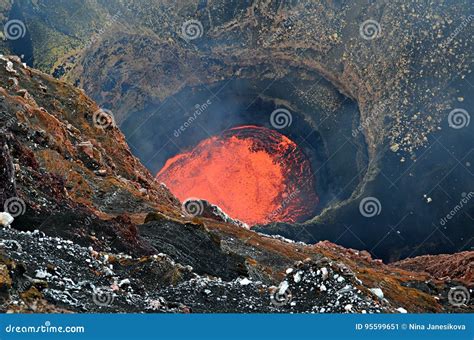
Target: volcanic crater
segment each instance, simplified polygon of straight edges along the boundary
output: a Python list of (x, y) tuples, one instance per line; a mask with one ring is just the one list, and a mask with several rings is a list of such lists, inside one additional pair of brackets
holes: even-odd
[[(370, 250), (373, 256), (392, 261), (419, 254), (455, 252), (472, 248), (471, 207), (455, 218), (449, 228), (440, 228), (440, 221), (460, 200), (472, 181), (472, 172), (467, 164), (473, 164), (471, 136), (473, 125), (457, 130), (450, 128), (447, 115), (455, 108), (467, 110), (471, 107), (473, 76), (471, 50), (473, 35), (469, 29), (458, 30), (456, 23), (465, 21), (471, 5), (467, 0), (440, 3), (391, 1), (381, 2), (352, 1), (233, 2), (223, 1), (150, 5), (105, 4), (87, 6), (87, 12), (99, 14), (77, 22), (50, 15), (49, 9), (32, 9), (20, 2), (19, 9), (26, 20), (60, 33), (73, 32), (61, 45), (70, 45), (66, 56), (61, 49), (48, 48), (56, 43), (55, 36), (47, 31), (31, 36), (36, 66), (82, 88), (103, 108), (111, 110), (133, 152), (155, 176), (169, 159), (193, 149), (203, 141), (233, 127), (252, 125), (273, 129), (268, 120), (275, 109), (284, 108), (292, 112), (292, 125), (278, 131), (296, 143), (311, 163), (319, 201), (311, 217), (303, 223), (268, 223), (260, 231), (310, 243), (326, 239), (351, 247)], [(368, 196), (377, 198), (383, 211), (369, 219), (359, 213), (359, 203)], [(195, 39), (183, 39), (182, 26), (192, 19), (202, 23)], [(365, 35), (364, 24), (375, 19), (379, 24), (370, 36)]]
[[(137, 311), (288, 312), (395, 312), (401, 307), (408, 312), (472, 311), (472, 303), (461, 308), (451, 305), (448, 293), (461, 284), (472, 289), (472, 250), (473, 233), (472, 224), (473, 206), (467, 206), (445, 225), (439, 221), (456, 208), (473, 183), (472, 124), (456, 130), (449, 125), (449, 112), (455, 108), (467, 110), (473, 107), (472, 86), (472, 32), (468, 28), (457, 30), (459, 20), (469, 13), (469, 1), (439, 3), (391, 1), (382, 3), (360, 1), (284, 2), (280, 1), (172, 3), (170, 7), (152, 0), (145, 5), (134, 0), (126, 2), (77, 2), (87, 17), (76, 16), (68, 2), (39, 7), (22, 0), (11, 14), (10, 2), (0, 3), (0, 19), (12, 18), (20, 11), (28, 29), (34, 59), (25, 62), (61, 78), (61, 82), (24, 65), (20, 57), (0, 57), (0, 164), (0, 207), (14, 199), (24, 200), (23, 214), (15, 217), (10, 229), (1, 230), (3, 241), (0, 260), (1, 310), (54, 310), (55, 306), (74, 311)], [(237, 171), (245, 187), (254, 186), (258, 179), (273, 179), (273, 188), (260, 215), (237, 216), (251, 223), (272, 220), (249, 231), (223, 216), (185, 216), (182, 205), (158, 180), (172, 170), (191, 172), (187, 154), (197, 155), (199, 171), (221, 163), (218, 181), (223, 181), (254, 158), (265, 161), (267, 173), (253, 171), (253, 180)], [(192, 18), (202, 23), (202, 35), (191, 41), (180, 36), (181, 26)], [(371, 17), (381, 22), (380, 34), (369, 41), (361, 35), (360, 27)], [(101, 107), (114, 114), (117, 124), (99, 129), (93, 117)], [(289, 286), (295, 303), (274, 306), (271, 301), (276, 289)], [(95, 305), (90, 297), (101, 286), (118, 301), (107, 307)], [(362, 214), (359, 204), (369, 197), (381, 203), (373, 217)], [(273, 112), (286, 112), (289, 118), (283, 126), (272, 124)], [(5, 55), (19, 51), (5, 40), (0, 40), (0, 49)], [(412, 256), (444, 252), (457, 254), (417, 258)], [(224, 209), (247, 208), (216, 200)], [(280, 148), (296, 146), (299, 151), (288, 156)], [(223, 163), (219, 151), (240, 161)], [(225, 189), (225, 198), (234, 203), (235, 190)], [(249, 201), (240, 204), (262, 203), (256, 192)], [(445, 272), (428, 264), (442, 261)], [(50, 273), (43, 280), (31, 279), (46, 271)], [(384, 292), (383, 300), (371, 291), (375, 288)], [(184, 178), (170, 176), (169, 186)], [(330, 276), (307, 280), (324, 271)], [(387, 265), (381, 262), (403, 259), (411, 259)], [(204, 156), (208, 146), (213, 148), (210, 157)], [(207, 179), (198, 182), (206, 191)], [(283, 176), (289, 166), (293, 176)], [(208, 194), (221, 194), (220, 187)], [(221, 142), (234, 148), (219, 148)], [(342, 302), (327, 309), (332, 301)]]
[[(366, 165), (358, 153), (367, 153), (362, 138), (356, 138), (354, 144), (344, 145), (346, 135), (350, 137), (352, 127), (359, 114), (356, 103), (345, 96), (321, 76), (296, 69), (294, 75), (270, 82), (264, 78), (266, 73), (242, 79), (233, 78), (206, 85), (185, 88), (161, 103), (151, 116), (149, 110), (145, 110), (124, 121), (121, 126), (133, 151), (156, 176), (182, 201), (192, 198), (203, 199), (218, 206), (230, 216), (250, 225), (263, 224), (274, 222), (305, 222), (320, 213), (333, 199), (348, 199), (357, 184), (353, 177), (364, 173)], [(309, 103), (304, 94), (296, 88), (288, 90), (292, 86), (303, 88), (313, 87), (325, 94), (324, 101)], [(340, 114), (336, 117), (331, 115), (330, 110), (336, 108)]]

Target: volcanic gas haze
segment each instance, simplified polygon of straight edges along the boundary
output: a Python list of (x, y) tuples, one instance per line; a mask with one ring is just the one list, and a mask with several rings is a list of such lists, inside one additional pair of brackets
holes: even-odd
[(175, 156), (168, 160), (157, 176), (158, 181), (165, 183), (178, 198), (183, 201), (190, 198), (204, 199), (218, 206), (232, 217), (251, 225), (267, 223), (275, 221), (294, 222), (301, 221), (310, 216), (318, 202), (318, 197), (314, 189), (314, 179), (309, 161), (294, 141), (275, 131), (267, 128), (254, 126), (240, 126), (224, 131), (221, 135), (211, 137), (201, 142), (191, 150)]

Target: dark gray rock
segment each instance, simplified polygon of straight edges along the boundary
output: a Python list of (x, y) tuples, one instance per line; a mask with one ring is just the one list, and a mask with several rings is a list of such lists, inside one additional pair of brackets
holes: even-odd
[(152, 245), (158, 253), (165, 253), (184, 265), (191, 265), (197, 274), (207, 274), (229, 280), (236, 278), (242, 275), (246, 276), (245, 259), (238, 255), (224, 251), (219, 238), (205, 229), (203, 226), (192, 224), (181, 224), (170, 221), (168, 222), (157, 222), (155, 221), (139, 226), (139, 234)]

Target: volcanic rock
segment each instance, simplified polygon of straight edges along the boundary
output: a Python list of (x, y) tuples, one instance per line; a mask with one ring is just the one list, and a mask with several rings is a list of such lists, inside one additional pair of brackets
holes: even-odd
[[(375, 260), (357, 250), (344, 248), (327, 241), (312, 245), (264, 235), (212, 216), (188, 216), (183, 213), (182, 205), (165, 186), (159, 184), (130, 151), (119, 129), (96, 129), (91, 119), (98, 106), (75, 87), (20, 64), (14, 59), (0, 58), (0, 108), (2, 122), (11, 121), (0, 136), (2, 169), (0, 180), (2, 199), (16, 197), (24, 201), (24, 207), (8, 229), (0, 229), (0, 280), (3, 312), (305, 312), (395, 312), (399, 307), (411, 312), (470, 311), (472, 303), (460, 308), (450, 305), (447, 295), (452, 286), (448, 280), (435, 278), (429, 272), (404, 269)], [(90, 169), (76, 146), (84, 141), (90, 141), (107, 171), (107, 177), (100, 176)], [(20, 85), (33, 97), (35, 104), (18, 95), (8, 81), (5, 59), (13, 63)], [(384, 298), (381, 302), (369, 289), (375, 287), (383, 290)], [(48, 88), (47, 94), (38, 87), (40, 83)]]
[(7, 227), (11, 226), (10, 225), (14, 220), (14, 218), (7, 212), (3, 212), (1, 213), (0, 214), (0, 226)]
[(454, 254), (426, 255), (407, 259), (393, 263), (394, 266), (408, 270), (417, 271), (422, 271), (428, 273), (434, 277), (440, 279), (445, 279), (447, 278), (461, 282), (465, 284), (473, 285), (474, 279), (474, 251), (467, 251)]
[[(6, 136), (3, 131), (0, 135), (0, 163), (2, 166), (0, 169), (0, 182), (3, 184), (0, 188), (0, 206), (3, 207), (6, 200), (12, 197), (16, 197), (16, 187), (14, 167), (12, 159), (8, 147)], [(3, 112), (0, 118), (3, 125), (8, 126), (5, 122), (6, 118)]]
[(199, 199), (189, 199), (183, 202), (183, 208), (184, 214), (191, 217), (195, 216), (209, 218), (228, 223), (233, 224), (239, 227), (249, 228), (249, 226), (245, 223), (233, 218), (228, 215), (219, 207), (205, 200)]
[(140, 235), (152, 245), (156, 253), (164, 253), (182, 264), (191, 266), (196, 273), (202, 275), (207, 274), (227, 280), (234, 279), (242, 275), (248, 275), (245, 265), (245, 258), (234, 253), (230, 253), (224, 250), (221, 246), (221, 241), (217, 235), (210, 233), (203, 224), (193, 224), (195, 223), (182, 224), (170, 221), (149, 222), (139, 227)]

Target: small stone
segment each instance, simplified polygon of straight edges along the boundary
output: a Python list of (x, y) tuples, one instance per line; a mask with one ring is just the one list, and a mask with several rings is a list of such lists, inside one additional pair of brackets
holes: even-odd
[(328, 278), (328, 272), (327, 268), (323, 267), (324, 268), (321, 268), (322, 279), (325, 280)]
[(7, 227), (9, 227), (14, 220), (14, 218), (7, 212), (1, 212), (0, 215), (0, 225), (6, 228)]
[(10, 61), (7, 61), (6, 67), (6, 71), (12, 73), (17, 74), (16, 70), (14, 70), (13, 65), (14, 64)]
[(119, 287), (130, 285), (130, 280), (128, 279), (124, 279), (120, 281), (118, 285), (119, 285)]
[(300, 271), (298, 271), (298, 272), (294, 274), (293, 279), (294, 277), (294, 282), (297, 283), (299, 283), (301, 280), (301, 276), (302, 272)]
[(16, 88), (17, 86), (18, 88), (19, 83), (17, 78), (15, 77), (9, 77), (8, 80), (9, 85)]
[(105, 169), (100, 169), (97, 171), (97, 175), (102, 176), (100, 177), (105, 177), (107, 174), (107, 170)]
[(244, 278), (240, 280), (239, 281), (240, 285), (242, 286), (246, 286), (250, 284), (251, 282), (248, 278)]
[(383, 291), (379, 288), (373, 288), (369, 289), (369, 290), (380, 299), (383, 299), (384, 297)]
[(87, 142), (82, 142), (77, 145), (78, 149), (93, 159), (94, 157), (93, 145), (92, 144), (90, 141), (85, 141)]
[(279, 290), (279, 294), (281, 295), (285, 294), (286, 290), (288, 289), (289, 285), (287, 281), (282, 281), (284, 282), (281, 282), (278, 288)]
[(35, 275), (35, 277), (39, 279), (43, 279), (51, 276), (52, 275), (45, 270), (41, 269), (38, 270), (36, 270)]

